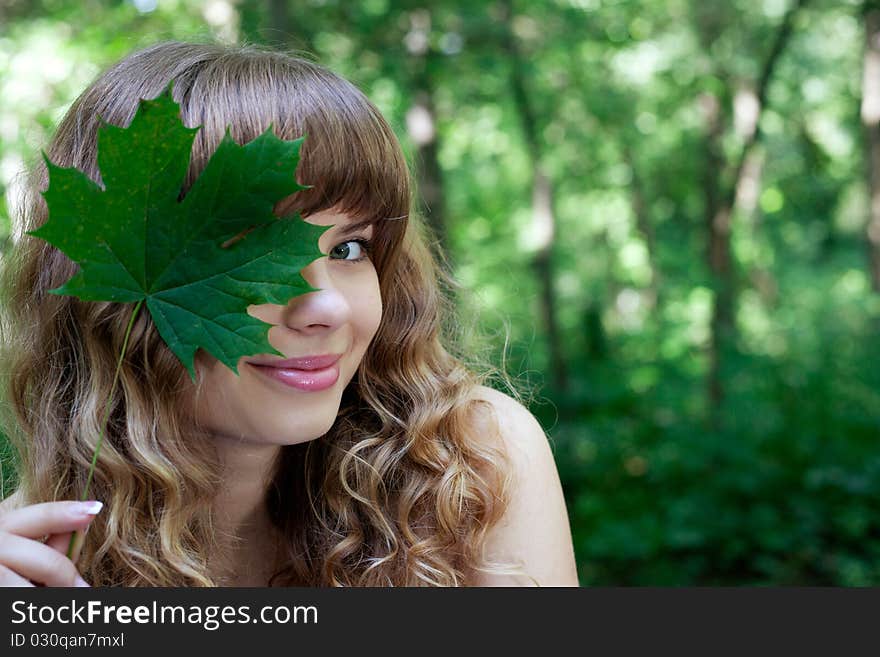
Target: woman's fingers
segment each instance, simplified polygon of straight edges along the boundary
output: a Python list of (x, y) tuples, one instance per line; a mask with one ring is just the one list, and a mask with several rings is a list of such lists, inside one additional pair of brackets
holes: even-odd
[[(82, 544), (85, 531), (102, 507), (100, 502), (81, 502), (65, 501), (31, 505), (3, 513), (0, 517), (0, 584), (7, 586), (28, 586), (36, 583), (48, 586), (89, 586), (78, 574), (73, 561), (66, 556), (72, 533), (76, 533), (73, 556), (77, 557)], [(46, 545), (39, 541), (48, 536)]]
[(0, 586), (7, 587), (34, 587), (35, 585), (8, 568), (0, 564)]
[[(66, 556), (70, 545), (72, 532), (49, 536), (45, 544), (55, 550)], [(89, 530), (90, 524), (84, 530), (76, 531), (73, 549), (70, 559), (76, 565)]]
[(7, 532), (31, 539), (40, 539), (48, 535), (63, 533), (84, 529), (101, 509), (103, 505), (98, 501), (82, 502), (65, 501), (61, 502), (51, 502), (31, 505), (4, 513), (0, 517), (0, 531)]
[(19, 577), (48, 586), (61, 587), (88, 586), (79, 575), (73, 563), (62, 554), (42, 543), (3, 531), (0, 535), (0, 563)]
[[(45, 543), (50, 548), (66, 556), (72, 532), (64, 532), (66, 533), (56, 534), (49, 536)], [(72, 557), (72, 561), (76, 561)], [(80, 535), (82, 532), (78, 532)]]
[[(62, 534), (56, 534), (49, 536), (45, 543), (49, 547), (58, 552), (66, 556), (68, 551), (72, 534), (70, 531)], [(79, 549), (82, 545), (82, 539), (85, 533), (83, 530), (76, 532), (77, 539), (74, 546), (74, 550), (70, 558), (75, 564), (79, 553)]]

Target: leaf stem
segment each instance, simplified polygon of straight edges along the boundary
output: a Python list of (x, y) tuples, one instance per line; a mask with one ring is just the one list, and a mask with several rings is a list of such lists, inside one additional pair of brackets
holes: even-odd
[[(121, 351), (118, 358), (113, 381), (111, 387), (105, 406), (105, 410), (98, 439), (93, 456), (86, 484), (81, 497), (81, 501), (87, 501), (89, 489), (91, 483), (111, 410), (111, 404), (118, 381), (121, 368), (127, 349), (128, 342), (133, 325), (144, 300), (142, 298), (135, 306), (130, 318), (125, 334)], [(75, 530), (72, 533), (67, 552), (67, 557), (71, 558), (77, 534)]]

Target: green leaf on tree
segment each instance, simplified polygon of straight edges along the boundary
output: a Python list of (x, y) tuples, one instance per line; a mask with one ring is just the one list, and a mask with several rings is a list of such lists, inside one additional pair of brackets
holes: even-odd
[(143, 100), (128, 129), (104, 124), (98, 134), (98, 163), (104, 188), (76, 169), (57, 167), (46, 158), (50, 183), (44, 195), (50, 213), (47, 223), (30, 233), (50, 243), (80, 265), (79, 273), (51, 292), (90, 301), (145, 302), (160, 335), (195, 379), (194, 356), (200, 347), (237, 373), (237, 360), (253, 354), (280, 354), (267, 342), (269, 325), (247, 314), (249, 304), (285, 304), (294, 297), (314, 290), (298, 272), (322, 255), (316, 243), (327, 227), (310, 225), (297, 216), (280, 219), (273, 214), (275, 203), (302, 189), (294, 177), (303, 138), (292, 141), (279, 140), (270, 129), (242, 147), (227, 133), (183, 200), (179, 198), (189, 164), (192, 145), (199, 128), (185, 128), (179, 117), (179, 107), (167, 92), (154, 100)]

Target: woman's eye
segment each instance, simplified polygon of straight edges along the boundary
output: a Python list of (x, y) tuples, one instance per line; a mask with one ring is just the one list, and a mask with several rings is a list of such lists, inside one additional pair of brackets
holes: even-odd
[(332, 259), (346, 260), (350, 262), (356, 262), (365, 259), (369, 251), (369, 241), (362, 239), (345, 241), (337, 245), (330, 250), (329, 257)]

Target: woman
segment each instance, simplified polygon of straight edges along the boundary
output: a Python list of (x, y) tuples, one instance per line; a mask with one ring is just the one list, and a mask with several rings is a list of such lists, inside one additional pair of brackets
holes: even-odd
[[(417, 223), (409, 217), (411, 183), (397, 138), (373, 105), (349, 83), (318, 65), (275, 52), (168, 42), (131, 55), (104, 74), (71, 106), (46, 154), (56, 165), (79, 168), (97, 182), (97, 133), (102, 121), (123, 127), (131, 121), (140, 99), (157, 97), (171, 83), (186, 126), (202, 126), (193, 147), (187, 186), (196, 178), (229, 126), (236, 142), (247, 143), (271, 126), (283, 140), (306, 135), (297, 177), (311, 187), (279, 203), (277, 214), (299, 211), (307, 222), (331, 227), (319, 240), (323, 256), (301, 271), (316, 291), (293, 298), (287, 305), (255, 304), (247, 312), (272, 326), (267, 339), (284, 356), (264, 355), (241, 359), (238, 375), (200, 351), (195, 385), (160, 337), (146, 312), (135, 320), (90, 494), (102, 504), (75, 502), (84, 487), (118, 355), (132, 306), (47, 294), (70, 278), (77, 266), (44, 241), (25, 236), (5, 273), (4, 368), (16, 426), (8, 428), (20, 455), (20, 486), (0, 515), (0, 581), (6, 585), (247, 586), (577, 585), (573, 553), (560, 484), (545, 435), (531, 414), (515, 400), (489, 388), (443, 345), (446, 306), (438, 290), (436, 266)], [(22, 222), (28, 231), (46, 221), (46, 204), (33, 192)], [(88, 532), (72, 561), (65, 556), (71, 531)], [(46, 189), (45, 167), (37, 173), (35, 187)]]

